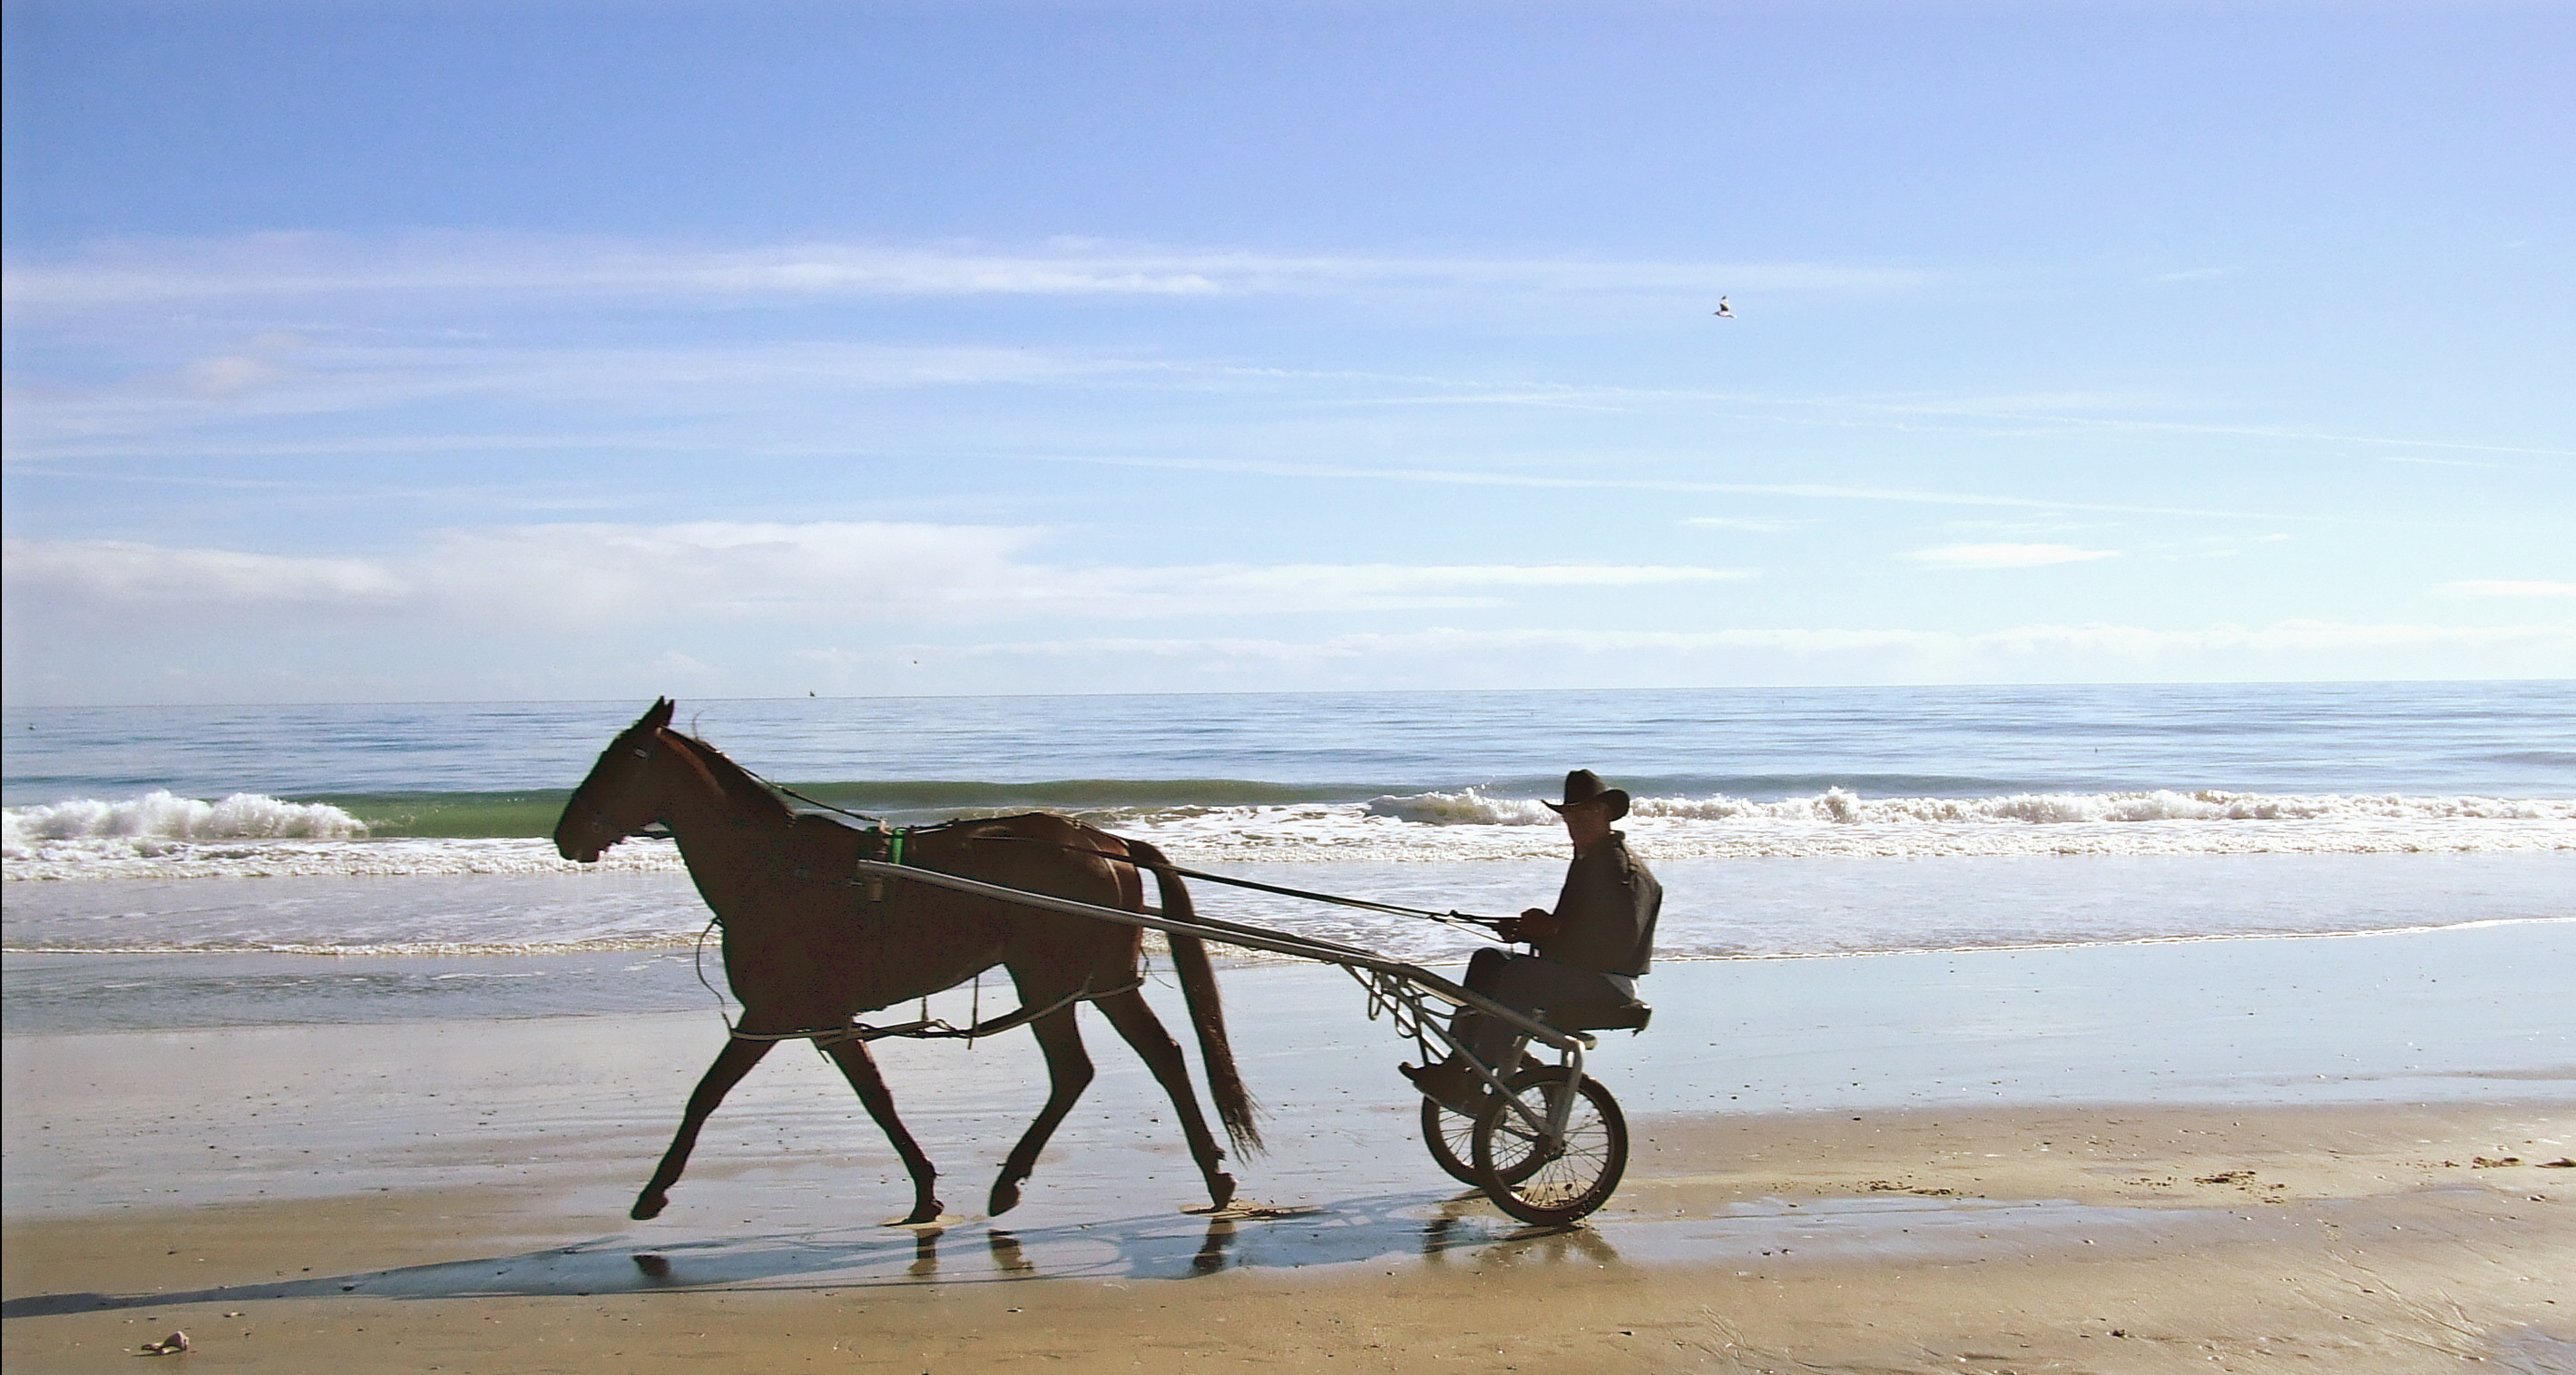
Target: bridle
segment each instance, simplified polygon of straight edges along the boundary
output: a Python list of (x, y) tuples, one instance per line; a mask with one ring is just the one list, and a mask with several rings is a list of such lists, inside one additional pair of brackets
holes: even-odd
[[(632, 756), (640, 761), (649, 761), (658, 746), (662, 728), (656, 727), (649, 739), (651, 743), (627, 746)], [(584, 809), (596, 830), (603, 835), (608, 835), (615, 831), (607, 818), (603, 807), (594, 805)], [(581, 788), (577, 790), (571, 803), (578, 806), (593, 779), (585, 779)], [(616, 835), (602, 846), (602, 850), (632, 836), (636, 831)]]

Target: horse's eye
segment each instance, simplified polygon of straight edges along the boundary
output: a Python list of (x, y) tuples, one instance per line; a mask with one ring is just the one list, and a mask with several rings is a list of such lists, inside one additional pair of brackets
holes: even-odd
[(639, 747), (632, 750), (633, 757), (640, 759), (647, 759), (651, 756), (649, 748)]

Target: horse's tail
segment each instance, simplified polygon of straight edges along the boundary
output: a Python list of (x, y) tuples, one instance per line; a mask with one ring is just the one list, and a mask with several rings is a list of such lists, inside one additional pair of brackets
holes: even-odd
[[(1165, 932), (1200, 1047), (1212, 1098), (1222, 1123), (1239, 1156), (1264, 1149), (1255, 1117), (1258, 1108), (1242, 1081), (1226, 1031), (1218, 987), (1203, 939), (1193, 934)], [(1177, 921), (1195, 921), (1194, 905), (1180, 877), (1157, 848), (1141, 841), (1126, 839), (1135, 863), (1155, 873), (1165, 918)]]

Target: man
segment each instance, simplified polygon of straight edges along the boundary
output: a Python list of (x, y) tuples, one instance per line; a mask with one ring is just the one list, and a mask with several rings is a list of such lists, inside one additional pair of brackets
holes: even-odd
[[(1530, 941), (1537, 953), (1524, 956), (1490, 948), (1476, 953), (1464, 981), (1466, 988), (1537, 1017), (1550, 1009), (1609, 1009), (1636, 1002), (1634, 980), (1648, 972), (1661, 895), (1658, 880), (1627, 850), (1624, 835), (1610, 826), (1628, 813), (1630, 798), (1624, 790), (1606, 788), (1590, 770), (1575, 770), (1566, 777), (1563, 803), (1544, 803), (1562, 817), (1575, 854), (1554, 910), (1532, 908), (1497, 925), (1505, 941)], [(1419, 1068), (1404, 1064), (1399, 1070), (1427, 1095), (1457, 1111), (1472, 1113), (1482, 1107), (1487, 1092), (1482, 1079), (1455, 1054), (1441, 1063)], [(1482, 1063), (1495, 1069), (1517, 1034), (1509, 1024), (1462, 1007), (1452, 1020), (1451, 1035)]]

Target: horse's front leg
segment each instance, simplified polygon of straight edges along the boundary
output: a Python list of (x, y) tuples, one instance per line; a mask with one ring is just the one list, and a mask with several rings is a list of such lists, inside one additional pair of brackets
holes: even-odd
[(944, 1209), (933, 1193), (936, 1172), (931, 1162), (898, 1118), (890, 1093), (863, 1041), (847, 1040), (825, 1047), (902, 1159), (915, 1186), (916, 1198), (912, 1212), (900, 1221), (905, 1225), (936, 1221)]
[(770, 1050), (775, 1042), (737, 1039), (729, 1040), (690, 1097), (682, 1123), (651, 1180), (638, 1197), (629, 1215), (637, 1221), (657, 1217), (668, 1204), (667, 1190), (681, 1176), (704, 1123), (728, 1093)]
[[(1082, 1045), (1073, 1007), (1067, 1006), (1038, 1019), (1030, 1025), (1045, 1058), (1050, 1076), (1050, 1097), (1006, 1160), (990, 1194), (988, 1213), (997, 1217), (1018, 1205), (1021, 1187), (1033, 1170), (1035, 1162), (1055, 1130), (1092, 1079), (1095, 1071)], [(1024, 1002), (1035, 1005), (1039, 999), (1023, 987)]]
[(1224, 1157), (1206, 1123), (1180, 1049), (1140, 992), (1132, 990), (1098, 1000), (1097, 1005), (1154, 1074), (1173, 1104), (1194, 1159), (1201, 1170), (1214, 1209), (1222, 1210), (1233, 1198), (1237, 1182), (1220, 1168)]

